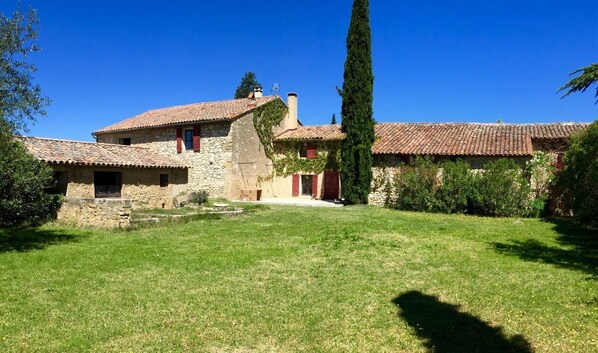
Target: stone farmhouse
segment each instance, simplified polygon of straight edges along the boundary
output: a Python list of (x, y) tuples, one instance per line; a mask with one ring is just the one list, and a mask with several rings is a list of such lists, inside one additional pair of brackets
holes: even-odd
[[(66, 219), (76, 219), (81, 224), (92, 224), (110, 219), (114, 225), (125, 226), (131, 208), (172, 208), (179, 197), (193, 191), (207, 190), (211, 196), (232, 199), (256, 199), (261, 197), (338, 199), (340, 195), (339, 148), (344, 137), (339, 125), (303, 126), (298, 119), (298, 95), (290, 92), (286, 103), (278, 96), (262, 96), (261, 90), (257, 90), (249, 98), (193, 104), (152, 110), (95, 131), (96, 143), (33, 138), (20, 138), (34, 156), (52, 166), (56, 173), (56, 191), (67, 195), (67, 202), (59, 214)], [(534, 152), (543, 151), (551, 154), (556, 164), (562, 163), (562, 155), (574, 133), (588, 127), (584, 123), (536, 124), (410, 123), (378, 123), (376, 127), (376, 140), (372, 149), (374, 160), (374, 176), (416, 156), (430, 156), (436, 160), (461, 158), (469, 162), (473, 168), (480, 168), (489, 160), (504, 157), (512, 158), (521, 163), (532, 158)], [(280, 123), (273, 127), (273, 155), (269, 155), (255, 127), (254, 116), (259, 108), (275, 102), (286, 106), (288, 111)], [(380, 203), (384, 197), (373, 192), (369, 200), (374, 204)], [(82, 214), (90, 215), (82, 222)]]

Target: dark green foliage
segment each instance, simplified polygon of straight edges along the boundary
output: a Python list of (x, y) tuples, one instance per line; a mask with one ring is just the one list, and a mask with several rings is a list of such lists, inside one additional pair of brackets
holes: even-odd
[(25, 14), (19, 9), (13, 13), (11, 19), (0, 13), (0, 118), (8, 123), (11, 131), (18, 130), (26, 130), (27, 121), (34, 122), (37, 115), (45, 115), (44, 106), (49, 103), (49, 99), (41, 96), (40, 86), (34, 84), (32, 76), (36, 69), (34, 65), (25, 61), (28, 54), (40, 51), (34, 42), (37, 38), (37, 31), (38, 21), (36, 12), (32, 10)]
[[(578, 76), (567, 83), (567, 84), (560, 88), (558, 92), (565, 92), (562, 98), (563, 98), (575, 92), (584, 92), (592, 85), (598, 83), (598, 63), (595, 63), (575, 71), (571, 75), (582, 73)], [(598, 87), (596, 87), (595, 97), (598, 98)], [(598, 99), (595, 103), (598, 104)]]
[(40, 51), (33, 41), (37, 38), (38, 19), (35, 11), (31, 10), (25, 15), (19, 9), (9, 18), (0, 13), (0, 179), (0, 226), (12, 226), (35, 225), (54, 217), (61, 203), (61, 197), (47, 194), (43, 189), (53, 183), (53, 172), (51, 168), (38, 161), (28, 154), (24, 146), (13, 138), (13, 133), (18, 130), (25, 130), (27, 121), (35, 122), (35, 115), (45, 115), (44, 107), (50, 101), (41, 96), (40, 87), (33, 84), (32, 74), (35, 70), (35, 66), (25, 61), (27, 54)]
[(565, 155), (564, 160), (565, 166), (558, 176), (557, 185), (564, 189), (570, 199), (571, 207), (576, 218), (582, 222), (591, 224), (598, 225), (598, 120), (591, 124), (587, 130), (573, 137), (571, 145)]
[(488, 216), (499, 217), (525, 216), (529, 215), (529, 203), (531, 199), (529, 182), (522, 170), (512, 159), (503, 158), (486, 164), (484, 167), (484, 171), (476, 175), (472, 194), (470, 196), (473, 208), (472, 212), (476, 214)]
[(188, 200), (191, 203), (200, 204), (204, 204), (208, 202), (209, 193), (205, 190), (201, 190), (199, 191), (193, 192), (189, 195)]
[(37, 225), (48, 219), (55, 218), (61, 203), (61, 196), (47, 194), (43, 188), (53, 184), (53, 170), (43, 163), (38, 161), (26, 151), (25, 147), (7, 132), (8, 128), (6, 123), (2, 123), (0, 138), (0, 185), (0, 226), (12, 226)]
[(333, 113), (332, 117), (331, 122), (332, 125), (336, 125), (337, 123), (335, 114)]
[(405, 210), (450, 213), (465, 213), (496, 217), (531, 216), (537, 216), (543, 208), (545, 203), (545, 198), (534, 198), (531, 192), (529, 180), (524, 170), (511, 159), (500, 159), (486, 164), (484, 172), (472, 172), (468, 164), (462, 160), (444, 162), (438, 166), (428, 158), (417, 157), (409, 166), (401, 166), (400, 173), (396, 175), (394, 191), (396, 195), (396, 203), (389, 205)]
[(237, 88), (235, 92), (235, 99), (243, 98), (247, 98), (251, 92), (253, 92), (255, 87), (262, 87), (256, 79), (256, 75), (252, 72), (246, 72), (243, 77), (240, 84)]
[(371, 148), (375, 138), (373, 112), (373, 78), (371, 52), (371, 34), (369, 16), (369, 0), (355, 0), (353, 4), (352, 16), (347, 38), (347, 57), (345, 65), (343, 88), (340, 92), (342, 97), (342, 118), (341, 127), (346, 136), (341, 147), (341, 156), (342, 194), (348, 204), (363, 204), (367, 203), (372, 177), (372, 159)]
[(417, 157), (410, 166), (402, 166), (400, 174), (397, 176), (396, 185), (397, 194), (401, 196), (397, 201), (397, 208), (405, 210), (432, 212), (437, 210), (437, 201), (436, 197), (437, 177), (438, 169), (434, 163), (428, 158)]
[(462, 160), (448, 161), (441, 164), (442, 172), (442, 179), (441, 186), (437, 191), (436, 196), (438, 200), (437, 211), (445, 213), (467, 213), (469, 204), (469, 196), (473, 193), (475, 180), (468, 163)]

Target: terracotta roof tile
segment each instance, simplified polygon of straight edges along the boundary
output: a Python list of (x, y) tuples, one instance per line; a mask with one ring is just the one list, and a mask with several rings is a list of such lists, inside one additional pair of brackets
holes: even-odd
[(300, 126), (296, 129), (288, 130), (283, 132), (276, 137), (276, 140), (326, 140), (330, 141), (337, 140), (339, 141), (344, 139), (345, 135), (340, 130), (340, 125), (323, 125), (321, 126)]
[(259, 106), (280, 98), (277, 96), (267, 96), (254, 99), (247, 98), (222, 101), (199, 103), (151, 110), (141, 114), (109, 126), (95, 131), (94, 134), (98, 134), (139, 129), (199, 122), (204, 121), (230, 121), (250, 111)]
[(172, 158), (158, 154), (147, 148), (110, 144), (75, 141), (28, 137), (17, 137), (34, 157), (49, 164), (88, 166), (117, 167), (158, 168), (186, 168), (188, 167)]
[[(570, 138), (572, 134), (585, 128), (589, 125), (583, 123), (525, 124), (487, 124), (465, 123), (378, 123), (375, 128), (377, 139), (372, 149), (374, 154), (434, 155), (465, 156), (523, 156), (533, 154), (532, 139), (557, 139)], [(340, 125), (315, 126), (302, 127), (284, 132), (277, 137), (277, 141), (292, 140), (342, 140), (344, 136), (340, 129)]]

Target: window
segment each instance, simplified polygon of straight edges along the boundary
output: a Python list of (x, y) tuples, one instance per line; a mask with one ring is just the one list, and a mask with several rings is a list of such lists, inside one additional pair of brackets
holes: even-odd
[(312, 196), (312, 187), (313, 175), (301, 175), (301, 194), (303, 195)]
[(95, 198), (121, 198), (121, 189), (122, 185), (121, 180), (121, 172), (94, 172), (94, 178)]
[(307, 158), (307, 146), (305, 145), (301, 146), (300, 145), (299, 153), (299, 157), (303, 158)]
[(191, 129), (184, 131), (184, 139), (185, 149), (188, 150), (193, 150), (193, 130)]
[(160, 174), (160, 187), (167, 187), (169, 184), (169, 175), (167, 174)]
[(124, 145), (131, 145), (131, 139), (130, 137), (128, 138), (123, 138), (119, 139), (119, 144)]
[(47, 187), (45, 187), (45, 191), (50, 194), (59, 194), (66, 195), (68, 183), (68, 172), (64, 171), (55, 171), (53, 177), (53, 181), (51, 185)]

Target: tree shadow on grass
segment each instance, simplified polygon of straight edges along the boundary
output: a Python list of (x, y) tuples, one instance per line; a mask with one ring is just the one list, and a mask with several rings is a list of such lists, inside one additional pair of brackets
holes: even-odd
[(471, 353), (475, 352), (486, 353), (501, 353), (505, 352), (526, 353), (534, 352), (530, 344), (521, 334), (509, 338), (505, 335), (500, 327), (493, 327), (473, 315), (459, 311), (459, 306), (441, 302), (438, 298), (415, 291), (411, 291), (402, 294), (393, 300), (400, 310), (399, 316), (403, 318), (414, 330), (418, 337), (426, 341), (425, 345), (430, 353)]
[(568, 220), (553, 220), (549, 222), (554, 224), (554, 230), (559, 234), (556, 239), (562, 247), (549, 246), (533, 239), (521, 240), (512, 240), (510, 244), (504, 243), (493, 243), (495, 250), (502, 254), (513, 255), (527, 261), (542, 262), (554, 265), (563, 268), (580, 271), (591, 275), (593, 279), (598, 279), (598, 231), (585, 228), (575, 222)]
[(16, 251), (14, 252), (24, 252), (44, 249), (49, 246), (69, 242), (74, 242), (79, 241), (80, 236), (78, 236), (58, 231), (45, 230), (41, 230), (33, 228), (25, 228), (21, 229), (15, 228), (9, 229), (0, 229), (0, 253)]

